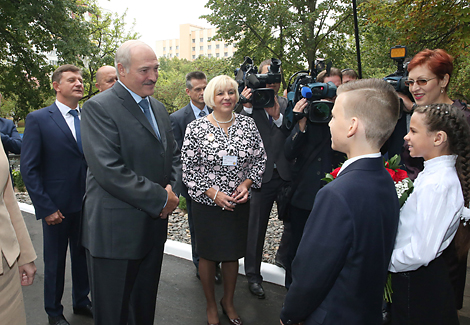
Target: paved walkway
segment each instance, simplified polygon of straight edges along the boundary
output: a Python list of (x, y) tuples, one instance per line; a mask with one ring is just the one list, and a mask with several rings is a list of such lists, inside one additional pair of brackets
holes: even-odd
[[(165, 255), (162, 269), (162, 273), (157, 301), (155, 324), (164, 325), (170, 324), (181, 325), (206, 325), (205, 306), (205, 300), (200, 282), (195, 276), (195, 270), (192, 262), (175, 256)], [(248, 292), (246, 278), (241, 274), (238, 279), (235, 295), (235, 304), (239, 313), (243, 320), (245, 325), (279, 325), (279, 314), (285, 294), (285, 289), (279, 285), (268, 283), (264, 283), (267, 299), (259, 300)], [(23, 214), (38, 256), (36, 263), (38, 270), (34, 284), (28, 287), (24, 287), (24, 293), (28, 325), (46, 325), (48, 320), (43, 308), (43, 292), (44, 270), (42, 250), (42, 231), (41, 222), (35, 220), (35, 216), (24, 212)], [(94, 321), (80, 316), (72, 314), (70, 269), (68, 265), (63, 302), (65, 316), (72, 325), (92, 325)], [(462, 325), (470, 325), (470, 277), (467, 283), (464, 305), (460, 319)], [(228, 319), (219, 310), (221, 325), (229, 325)], [(216, 296), (222, 298), (222, 286), (216, 286)]]

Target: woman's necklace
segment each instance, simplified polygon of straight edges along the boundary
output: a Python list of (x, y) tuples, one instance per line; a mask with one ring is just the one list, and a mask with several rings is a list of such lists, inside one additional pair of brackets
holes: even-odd
[(216, 119), (214, 114), (212, 112), (212, 116), (214, 120), (215, 120), (217, 124), (226, 124), (232, 122), (234, 118), (234, 113), (232, 112), (231, 118), (227, 121), (219, 121)]

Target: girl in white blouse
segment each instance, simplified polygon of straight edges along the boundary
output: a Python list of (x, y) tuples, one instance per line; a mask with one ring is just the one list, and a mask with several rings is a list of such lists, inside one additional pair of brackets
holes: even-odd
[[(389, 269), (392, 273), (392, 324), (455, 324), (459, 323), (446, 263), (441, 255), (453, 239), (462, 218), (469, 214), (470, 182), (470, 148), (469, 144), (470, 134), (469, 127), (461, 110), (449, 104), (433, 104), (416, 108), (410, 123), (410, 131), (404, 138), (408, 141), (411, 157), (424, 157), (424, 170), (420, 172), (414, 184), (414, 190), (401, 210), (396, 242)], [(466, 251), (468, 243), (461, 243), (460, 247)]]

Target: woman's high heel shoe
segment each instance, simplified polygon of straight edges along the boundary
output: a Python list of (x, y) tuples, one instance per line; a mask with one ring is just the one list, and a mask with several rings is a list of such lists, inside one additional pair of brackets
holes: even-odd
[(222, 307), (223, 314), (226, 315), (229, 320), (230, 324), (235, 325), (243, 325), (243, 323), (240, 318), (240, 317), (233, 319), (230, 318), (227, 313), (222, 303), (223, 299), (223, 297), (220, 302), (221, 307)]

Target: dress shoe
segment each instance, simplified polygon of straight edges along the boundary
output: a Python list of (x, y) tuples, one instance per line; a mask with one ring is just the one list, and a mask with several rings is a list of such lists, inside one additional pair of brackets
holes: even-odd
[(252, 294), (256, 296), (260, 299), (265, 299), (265, 293), (263, 288), (261, 284), (260, 283), (252, 282), (254, 283), (249, 283), (249, 289)]
[(243, 325), (243, 323), (240, 318), (240, 317), (233, 319), (230, 318), (227, 313), (222, 303), (223, 299), (221, 299), (220, 302), (220, 304), (222, 308), (223, 314), (226, 315), (229, 320), (230, 324), (235, 325)]
[(92, 305), (90, 304), (87, 305), (83, 307), (81, 307), (73, 308), (73, 313), (79, 315), (87, 316), (88, 317), (93, 318), (93, 316)]
[(62, 315), (58, 316), (48, 316), (48, 321), (49, 325), (70, 325), (70, 323), (65, 319), (66, 318)]
[(216, 264), (215, 282), (217, 284), (221, 284), (222, 282), (222, 276), (221, 271), (220, 264)]

